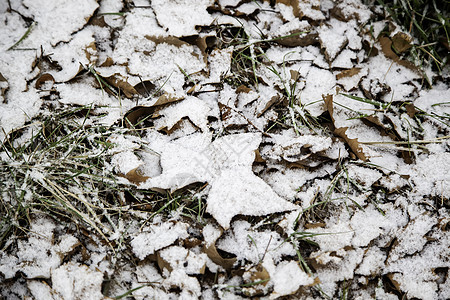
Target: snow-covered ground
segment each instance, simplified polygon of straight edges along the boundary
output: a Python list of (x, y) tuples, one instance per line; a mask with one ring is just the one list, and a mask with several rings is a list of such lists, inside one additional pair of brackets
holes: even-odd
[[(112, 298), (159, 299), (237, 299), (255, 296), (270, 300), (285, 296), (295, 299), (450, 299), (449, 231), (450, 161), (449, 143), (450, 93), (447, 68), (440, 77), (430, 69), (419, 70), (391, 51), (391, 38), (402, 29), (391, 22), (379, 6), (367, 7), (358, 0), (318, 1), (164, 0), (0, 1), (0, 192), (1, 212), (0, 295), (7, 299), (108, 299)], [(94, 158), (102, 162), (98, 174), (85, 162)], [(423, 71), (433, 83), (433, 89), (424, 89)], [(64, 131), (68, 134), (52, 144), (54, 134)], [(70, 123), (46, 123), (54, 119)]]

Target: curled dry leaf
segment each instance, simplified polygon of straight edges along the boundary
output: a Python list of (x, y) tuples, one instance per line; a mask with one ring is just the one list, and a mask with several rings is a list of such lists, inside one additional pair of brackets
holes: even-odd
[(170, 272), (172, 272), (173, 269), (170, 263), (163, 258), (162, 258), (159, 250), (156, 255), (156, 259), (158, 266), (161, 269), (159, 270), (163, 270), (165, 269), (169, 271)]
[(156, 100), (152, 105), (146, 106), (136, 106), (126, 113), (124, 117), (124, 122), (127, 128), (133, 128), (143, 118), (152, 116), (159, 108), (166, 104), (181, 100), (183, 99), (181, 98), (174, 97), (166, 92)]
[(121, 74), (117, 73), (108, 77), (104, 77), (104, 78), (107, 82), (109, 84), (122, 91), (124, 95), (128, 98), (131, 98), (138, 93), (132, 85), (127, 82), (126, 78), (124, 78)]
[(54, 77), (50, 74), (49, 73), (45, 73), (41, 75), (40, 75), (36, 81), (35, 86), (35, 88), (41, 90), (43, 87), (47, 82), (51, 82), (51, 86), (46, 88), (47, 89), (51, 89), (51, 88), (55, 82), (55, 81)]
[(379, 40), (382, 50), (385, 56), (391, 59), (398, 64), (410, 69), (416, 72), (419, 72), (416, 66), (410, 62), (405, 60), (401, 60), (397, 54), (392, 50), (392, 44), (393, 42), (387, 37), (381, 37)]
[(127, 179), (131, 182), (135, 184), (138, 184), (146, 181), (146, 180), (151, 177), (145, 176), (143, 175), (139, 169), (140, 168), (136, 168), (131, 170), (126, 174), (121, 176)]
[(216, 249), (215, 242), (214, 243), (210, 243), (212, 244), (208, 246), (204, 245), (204, 251), (207, 255), (215, 264), (219, 265), (228, 271), (232, 269), (233, 266), (237, 259), (235, 258), (223, 258)]
[(360, 144), (357, 138), (353, 139), (350, 139), (346, 134), (348, 127), (342, 127), (334, 130), (334, 133), (339, 136), (343, 138), (349, 146), (352, 151), (354, 152), (357, 157), (363, 161), (367, 161), (368, 160), (364, 153)]
[(407, 113), (410, 118), (414, 118), (414, 117), (417, 112), (416, 108), (415, 108), (414, 104), (410, 103), (408, 104), (405, 105), (405, 106)]
[(270, 292), (265, 288), (270, 280), (270, 275), (268, 271), (260, 264), (257, 265), (244, 272), (243, 278), (246, 279), (245, 284), (249, 285), (243, 288), (243, 293), (249, 297), (262, 296)]
[(343, 71), (336, 75), (336, 79), (338, 80), (345, 77), (351, 77), (357, 74), (361, 71), (361, 68), (353, 67), (355, 68), (353, 68), (346, 70)]
[(412, 47), (411, 42), (411, 36), (410, 36), (405, 33), (401, 32), (397, 32), (392, 38), (392, 46), (396, 52), (397, 51), (398, 53), (402, 53), (406, 51)]
[(367, 161), (367, 158), (364, 153), (360, 144), (356, 138), (354, 139), (350, 139), (346, 134), (348, 127), (344, 127), (338, 128), (334, 127), (335, 121), (333, 114), (333, 96), (328, 94), (329, 95), (324, 95), (322, 96), (324, 101), (326, 110), (328, 111), (332, 120), (334, 129), (334, 134), (343, 138), (350, 148), (358, 158), (364, 161)]
[(155, 91), (156, 86), (151, 81), (145, 80), (146, 81), (142, 81), (134, 86), (135, 91), (144, 97), (148, 97), (152, 95), (153, 91), (154, 93)]
[[(5, 94), (9, 87), (8, 83), (5, 77), (0, 73), (0, 96), (3, 98)], [(0, 103), (2, 102), (4, 101), (0, 101)]]

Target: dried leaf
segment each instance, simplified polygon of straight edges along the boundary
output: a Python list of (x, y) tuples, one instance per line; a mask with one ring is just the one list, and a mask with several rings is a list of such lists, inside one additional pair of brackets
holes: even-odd
[(158, 106), (163, 105), (174, 102), (182, 100), (183, 98), (178, 97), (174, 97), (174, 96), (168, 93), (164, 93), (164, 94), (160, 96), (157, 100), (152, 106)]
[(228, 271), (232, 269), (233, 266), (237, 259), (235, 258), (224, 258), (219, 254), (215, 245), (215, 243), (212, 243), (208, 248), (205, 244), (204, 249), (204, 251), (207, 255), (215, 264), (219, 265)]
[(259, 149), (256, 149), (255, 152), (255, 162), (258, 163), (264, 163), (266, 162), (262, 157), (259, 151)]
[(338, 80), (345, 77), (351, 77), (359, 73), (361, 69), (362, 68), (353, 67), (355, 68), (353, 68), (346, 70), (343, 71), (336, 75), (336, 79)]
[[(3, 98), (5, 94), (9, 87), (8, 82), (4, 76), (0, 73), (0, 96)], [(1, 100), (0, 103), (2, 102)]]
[(107, 81), (107, 83), (121, 90), (127, 98), (132, 98), (135, 94), (136, 96), (137, 92), (132, 85), (128, 83), (126, 79), (120, 74), (116, 73), (111, 76), (103, 78)]
[(285, 5), (290, 6), (292, 7), (294, 16), (299, 17), (301, 17), (299, 7), (299, 0), (276, 0), (276, 3), (281, 3)]
[(335, 134), (343, 138), (349, 146), (350, 148), (355, 154), (358, 158), (364, 161), (367, 161), (367, 159), (357, 138), (353, 139), (350, 139), (346, 134), (348, 127), (342, 127), (334, 130), (334, 134)]
[(139, 169), (140, 168), (136, 168), (131, 170), (125, 175), (122, 175), (122, 177), (124, 177), (134, 184), (138, 184), (146, 181), (150, 177), (142, 175), (142, 174)]
[(397, 51), (398, 53), (402, 53), (406, 51), (412, 47), (411, 42), (411, 37), (408, 35), (402, 32), (397, 32), (392, 38), (392, 45), (396, 52)]
[(170, 272), (172, 272), (173, 269), (169, 262), (168, 262), (161, 257), (160, 252), (159, 250), (156, 255), (156, 260), (159, 268), (162, 272), (165, 268), (166, 269)]
[(113, 65), (114, 65), (114, 61), (111, 57), (107, 57), (104, 62), (99, 65), (101, 67), (109, 67)]
[(385, 56), (391, 59), (398, 64), (410, 69), (414, 71), (419, 73), (419, 72), (416, 66), (410, 62), (405, 60), (401, 60), (398, 56), (392, 49), (392, 40), (387, 37), (380, 37), (379, 41), (383, 52)]
[(405, 107), (408, 115), (410, 118), (414, 118), (414, 117), (417, 112), (417, 110), (415, 108), (414, 104), (410, 103), (406, 104)]
[(279, 102), (281, 99), (282, 98), (278, 96), (280, 95), (275, 95), (268, 101), (264, 107), (257, 115), (257, 117), (259, 117), (263, 115), (267, 110), (275, 104)]
[(134, 86), (135, 91), (144, 97), (148, 97), (151, 96), (154, 91), (156, 87), (151, 81), (145, 80), (147, 81), (142, 81)]
[(296, 81), (298, 81), (300, 78), (300, 73), (298, 71), (290, 69), (292, 70), (290, 70), (291, 80)]
[(311, 45), (317, 44), (318, 40), (317, 41), (318, 34), (316, 33), (300, 34), (305, 31), (297, 30), (295, 30), (291, 32), (285, 37), (281, 37), (273, 41), (276, 43), (283, 46), (290, 47), (296, 47), (300, 46), (305, 47)]
[(200, 49), (204, 57), (205, 63), (207, 60), (207, 53), (209, 53), (215, 46), (217, 42), (217, 38), (216, 37), (211, 35), (209, 36), (204, 35), (206, 36), (192, 35), (194, 36), (181, 37), (180, 40), (196, 46)]
[(128, 128), (132, 128), (143, 118), (153, 115), (159, 109), (166, 104), (168, 104), (177, 101), (182, 100), (182, 98), (174, 97), (166, 92), (156, 100), (152, 105), (148, 106), (137, 106), (132, 109), (125, 114), (124, 118), (125, 124)]
[(94, 41), (87, 45), (84, 50), (86, 57), (91, 65), (94, 65), (96, 62), (98, 58), (97, 54), (97, 50), (95, 42)]
[(164, 43), (178, 47), (178, 48), (184, 45), (189, 45), (188, 43), (176, 37), (172, 36), (163, 36), (165, 37), (159, 36), (152, 36), (146, 35), (145, 38), (154, 42), (157, 44), (161, 44)]
[[(364, 161), (367, 161), (367, 158), (363, 152), (362, 148), (360, 144), (356, 138), (354, 139), (350, 139), (346, 134), (348, 127), (343, 127), (339, 128), (335, 128), (333, 133), (344, 139), (345, 141), (358, 158)], [(333, 96), (331, 95), (322, 95), (325, 105), (326, 109), (329, 113), (333, 123), (333, 125), (335, 124), (335, 120), (333, 114)]]
[(269, 283), (270, 276), (267, 270), (260, 264), (251, 268), (244, 273), (243, 277), (248, 278), (245, 282), (245, 284), (249, 284), (249, 286), (243, 288), (243, 292), (246, 296), (250, 297), (263, 296), (267, 294), (268, 290), (263, 288)]
[(45, 83), (47, 82), (51, 82), (51, 85), (49, 89), (52, 87), (55, 82), (55, 81), (54, 77), (50, 74), (49, 73), (45, 73), (41, 75), (40, 75), (38, 79), (37, 79), (35, 84), (35, 88), (40, 90)]
[(321, 228), (325, 228), (326, 226), (326, 224), (322, 222), (318, 222), (320, 223), (307, 223), (303, 226), (307, 229)]
[(247, 87), (244, 85), (240, 85), (236, 90), (236, 92), (237, 94), (242, 93), (249, 93), (253, 90), (251, 88)]

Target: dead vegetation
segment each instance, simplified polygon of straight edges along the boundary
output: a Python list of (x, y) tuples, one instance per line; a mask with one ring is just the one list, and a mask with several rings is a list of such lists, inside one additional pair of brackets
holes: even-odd
[[(7, 298), (65, 299), (140, 298), (243, 298), (252, 297), (304, 299), (402, 298), (441, 299), (448, 297), (448, 262), (449, 150), (448, 68), (442, 46), (448, 50), (448, 40), (432, 35), (448, 29), (448, 16), (433, 3), (433, 17), (426, 18), (416, 9), (405, 21), (437, 42), (416, 42), (413, 31), (395, 24), (401, 19), (388, 11), (397, 7), (362, 4), (358, 1), (182, 1), (176, 5), (166, 1), (84, 1), (69, 14), (58, 2), (42, 8), (27, 0), (0, 5), (2, 16), (0, 72), (0, 119), (2, 147), (0, 151), (0, 276), (1, 296)], [(441, 23), (432, 34), (423, 29), (437, 18)], [(57, 21), (49, 20), (49, 11), (54, 11)], [(15, 69), (8, 67), (11, 60), (18, 62)], [(68, 26), (56, 26), (66, 17)], [(90, 285), (78, 278), (89, 278)]]

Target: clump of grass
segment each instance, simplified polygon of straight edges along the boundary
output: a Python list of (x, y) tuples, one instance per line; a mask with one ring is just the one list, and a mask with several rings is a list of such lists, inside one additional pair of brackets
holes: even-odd
[[(106, 127), (87, 125), (87, 117), (90, 111), (90, 107), (82, 107), (46, 117), (40, 122), (36, 122), (9, 134), (1, 146), (0, 157), (0, 181), (1, 201), (0, 212), (3, 217), (0, 224), (0, 245), (4, 245), (9, 236), (16, 234), (18, 230), (25, 231), (30, 221), (30, 214), (38, 212), (54, 216), (61, 215), (88, 225), (105, 238), (111, 228), (103, 224), (101, 219), (106, 218), (111, 222), (111, 214), (106, 210), (114, 206), (106, 202), (107, 194), (118, 189), (113, 175), (105, 173), (105, 158), (106, 152), (110, 145), (107, 140), (110, 133)], [(84, 118), (79, 116), (85, 114)]]
[(201, 222), (205, 210), (204, 199), (193, 199), (191, 190), (180, 192), (174, 195), (141, 190), (133, 186), (119, 183), (115, 174), (108, 170), (107, 165), (109, 158), (108, 149), (115, 146), (108, 141), (111, 134), (126, 133), (128, 129), (106, 127), (92, 124), (95, 117), (90, 115), (92, 107), (86, 106), (39, 118), (43, 121), (30, 124), (21, 129), (8, 134), (0, 149), (0, 223), (0, 249), (6, 249), (14, 239), (10, 239), (11, 236), (27, 235), (33, 213), (42, 213), (57, 219), (61, 217), (82, 226), (101, 237), (115, 250), (116, 246), (108, 239), (112, 235), (117, 236), (119, 220), (135, 214), (135, 212), (146, 212), (142, 217), (145, 225), (145, 219), (149, 221), (158, 214), (168, 214), (172, 211), (179, 210), (183, 216), (190, 218), (195, 222)]
[(392, 19), (401, 26), (404, 31), (409, 33), (417, 39), (417, 43), (413, 43), (407, 53), (410, 60), (417, 66), (423, 70), (431, 65), (439, 74), (448, 62), (449, 57), (450, 31), (450, 20), (449, 15), (450, 1), (446, 0), (442, 1), (430, 0), (397, 0), (391, 1), (377, 0), (378, 4), (382, 5)]

